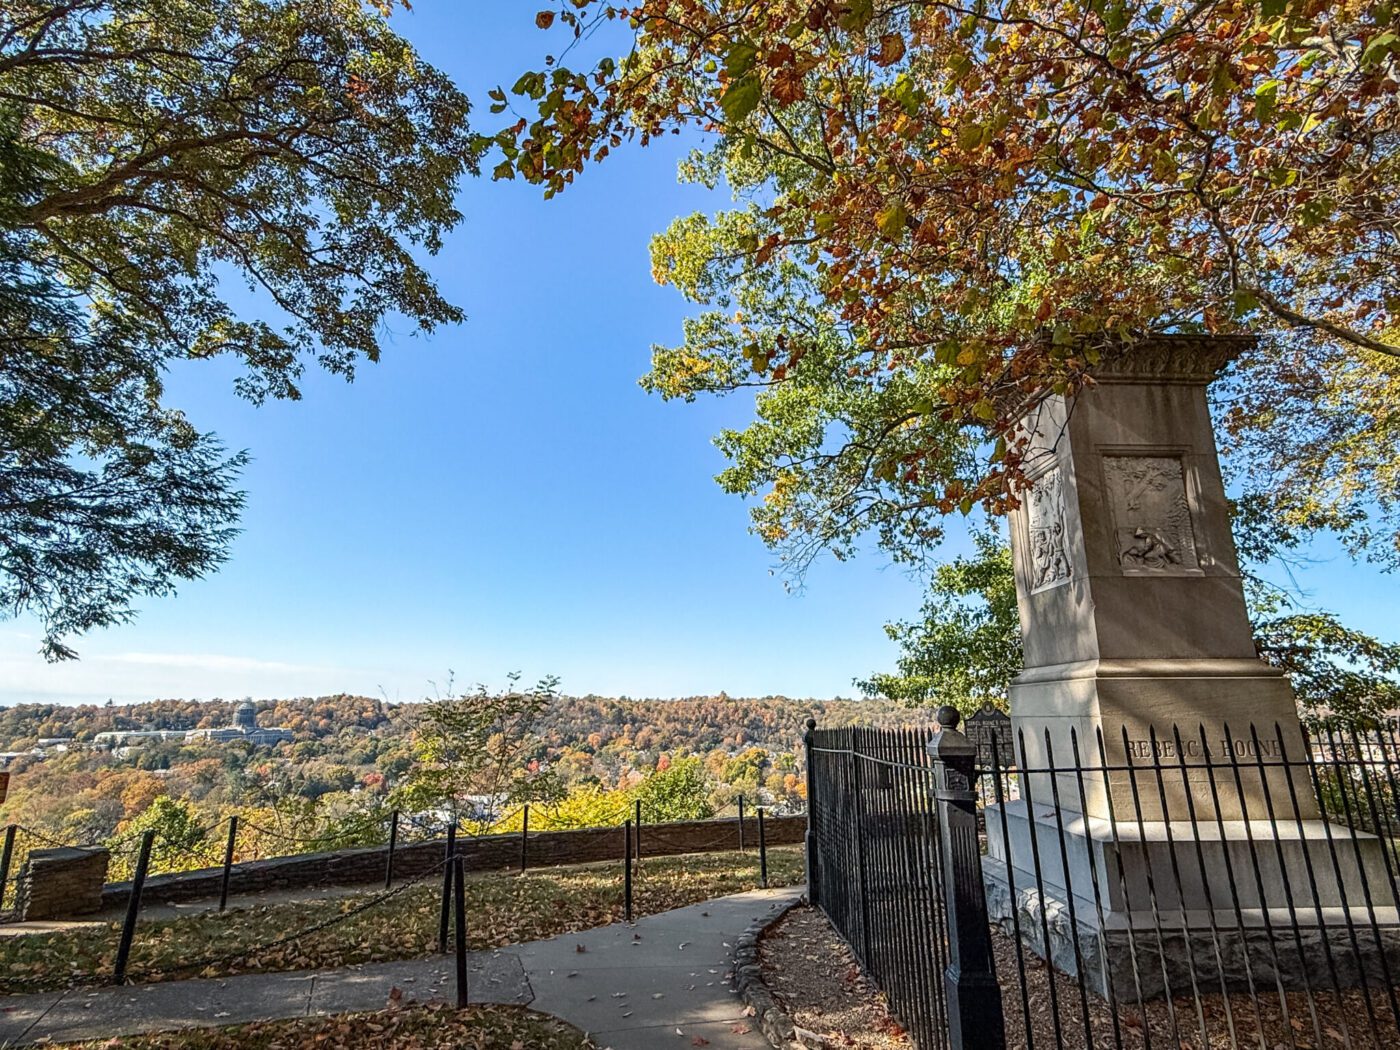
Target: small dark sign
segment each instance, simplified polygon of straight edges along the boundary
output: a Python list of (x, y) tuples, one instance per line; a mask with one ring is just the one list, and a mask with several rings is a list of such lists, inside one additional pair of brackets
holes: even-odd
[(985, 707), (966, 720), (964, 731), (971, 742), (977, 747), (979, 768), (989, 771), (993, 769), (993, 748), (995, 744), (997, 767), (1003, 770), (1015, 765), (1011, 718), (1007, 714), (992, 707)]
[(10, 773), (6, 772), (0, 772), (0, 804), (4, 803), (6, 799), (10, 778)]

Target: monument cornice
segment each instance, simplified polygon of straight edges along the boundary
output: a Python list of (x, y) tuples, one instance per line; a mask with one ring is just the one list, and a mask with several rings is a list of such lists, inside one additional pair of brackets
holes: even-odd
[[(1210, 384), (1230, 362), (1255, 344), (1256, 336), (1246, 334), (1216, 335), (1190, 333), (1158, 333), (1123, 340), (1104, 337), (1084, 344), (1096, 348), (1100, 359), (1098, 364), (1088, 367), (1081, 374), (1091, 383), (1167, 383)], [(1017, 418), (1025, 415), (1046, 393), (1029, 391), (1010, 383), (992, 397), (1001, 418)]]
[(1122, 342), (1109, 342), (1100, 345), (1101, 362), (1087, 371), (1096, 382), (1173, 382), (1210, 383), (1235, 358), (1255, 344), (1255, 337), (1251, 335), (1157, 334)]

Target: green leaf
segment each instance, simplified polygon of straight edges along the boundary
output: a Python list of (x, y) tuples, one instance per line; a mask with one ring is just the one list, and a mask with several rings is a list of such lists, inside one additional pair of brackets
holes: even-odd
[(926, 97), (924, 93), (915, 87), (912, 78), (905, 74), (898, 78), (890, 92), (890, 96), (901, 106), (908, 115), (913, 116), (918, 113)]
[(1387, 31), (1372, 38), (1367, 44), (1362, 54), (1362, 65), (1374, 64), (1382, 61), (1391, 50), (1396, 50), (1395, 46), (1400, 39), (1394, 31)]
[(732, 79), (740, 79), (752, 71), (757, 55), (757, 50), (753, 45), (741, 42), (735, 42), (729, 49), (725, 57), (725, 71)]
[(852, 32), (858, 32), (864, 29), (874, 17), (874, 5), (873, 0), (851, 0), (846, 14), (840, 18), (840, 24), (842, 28)]
[(957, 132), (957, 142), (960, 148), (969, 151), (976, 149), (981, 144), (985, 128), (979, 124), (968, 124), (962, 126)]
[(720, 100), (720, 104), (727, 120), (732, 123), (740, 123), (756, 109), (761, 97), (761, 86), (757, 76), (751, 74), (732, 82), (725, 91)]
[(877, 222), (881, 232), (891, 239), (898, 239), (903, 236), (909, 216), (908, 212), (901, 201), (896, 201), (877, 214)]
[(1235, 292), (1233, 299), (1233, 305), (1236, 316), (1245, 316), (1258, 308), (1260, 302), (1255, 295), (1247, 290), (1242, 289)]
[(1261, 84), (1255, 91), (1255, 115), (1257, 120), (1262, 123), (1266, 123), (1270, 121), (1275, 111), (1278, 88), (1282, 85), (1282, 81), (1274, 79)]

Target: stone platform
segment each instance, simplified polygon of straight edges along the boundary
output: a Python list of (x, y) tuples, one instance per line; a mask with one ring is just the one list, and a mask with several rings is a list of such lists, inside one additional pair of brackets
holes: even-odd
[[(1033, 820), (1024, 801), (987, 808), (988, 855), (983, 862), (989, 917), (1010, 933), (1015, 912), (1024, 942), (1067, 974), (1078, 975), (1082, 958), (1085, 982), (1102, 995), (1125, 1001), (1161, 997), (1169, 988), (1176, 994), (1249, 991), (1251, 986), (1295, 990), (1400, 984), (1400, 910), (1380, 839), (1318, 820), (1260, 821), (1112, 823), (1078, 814), (1036, 805)], [(1016, 863), (1008, 872), (1006, 842)]]

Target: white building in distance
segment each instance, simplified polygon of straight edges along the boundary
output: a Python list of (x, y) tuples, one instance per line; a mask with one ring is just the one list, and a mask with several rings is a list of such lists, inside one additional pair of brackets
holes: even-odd
[(248, 700), (236, 706), (232, 725), (228, 727), (190, 730), (141, 730), (104, 732), (96, 735), (93, 742), (101, 746), (117, 747), (137, 745), (145, 743), (173, 741), (215, 743), (245, 742), (256, 747), (270, 747), (293, 739), (292, 731), (285, 728), (266, 728), (257, 726), (255, 706)]

